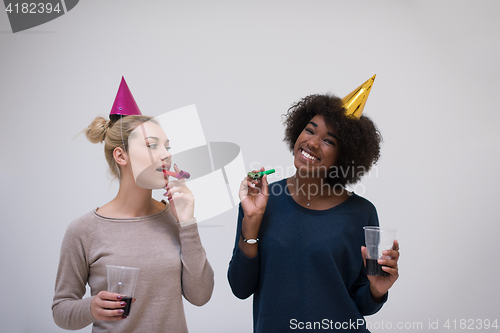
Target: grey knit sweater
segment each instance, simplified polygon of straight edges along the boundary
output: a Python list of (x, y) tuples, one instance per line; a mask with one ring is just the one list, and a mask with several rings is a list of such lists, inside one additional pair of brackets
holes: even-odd
[[(196, 223), (184, 223), (180, 227), (168, 207), (156, 214), (144, 217), (119, 219), (104, 217), (93, 211), (75, 220), (69, 225), (63, 240), (52, 308), (54, 319), (57, 325), (66, 329), (79, 329), (93, 323), (93, 332), (187, 332), (187, 328), (182, 301), (182, 295), (191, 303), (200, 306), (208, 302), (212, 294), (214, 283), (214, 274), (200, 240)], [(118, 321), (97, 321), (92, 317), (90, 309), (91, 298), (100, 291), (107, 289), (106, 265), (138, 267), (140, 271), (134, 297), (137, 299), (132, 306), (130, 315), (125, 319)], [(83, 299), (87, 283), (91, 289), (91, 297)]]

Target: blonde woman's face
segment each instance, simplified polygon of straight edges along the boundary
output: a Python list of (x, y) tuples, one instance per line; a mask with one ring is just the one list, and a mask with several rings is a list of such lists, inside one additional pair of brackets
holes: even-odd
[(147, 189), (158, 189), (162, 188), (168, 184), (168, 178), (164, 175), (163, 170), (170, 170), (171, 164), (171, 158), (169, 141), (163, 129), (158, 125), (152, 122), (146, 122), (136, 127), (129, 137), (129, 156), (134, 178), (138, 186)]

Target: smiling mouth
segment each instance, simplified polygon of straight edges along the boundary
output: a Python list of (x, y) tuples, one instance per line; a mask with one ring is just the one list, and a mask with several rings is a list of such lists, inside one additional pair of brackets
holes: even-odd
[(319, 158), (315, 156), (310, 154), (302, 149), (303, 148), (300, 148), (300, 152), (302, 155), (303, 156), (308, 160), (313, 161), (317, 161), (321, 160)]

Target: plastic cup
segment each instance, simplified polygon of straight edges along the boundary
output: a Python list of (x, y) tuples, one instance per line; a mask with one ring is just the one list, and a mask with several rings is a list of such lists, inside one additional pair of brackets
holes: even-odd
[(378, 264), (378, 259), (390, 259), (390, 257), (382, 255), (382, 252), (392, 248), (395, 237), (396, 229), (388, 228), (383, 228), (372, 226), (363, 227), (365, 234), (365, 241), (367, 250), (366, 267), (366, 275), (383, 276), (387, 276), (390, 274), (382, 270), (382, 265)]
[(116, 293), (122, 295), (123, 302), (126, 302), (126, 306), (124, 307), (124, 311), (123, 316), (129, 316), (130, 310), (138, 276), (139, 268), (119, 266), (106, 265), (107, 271), (108, 292)]

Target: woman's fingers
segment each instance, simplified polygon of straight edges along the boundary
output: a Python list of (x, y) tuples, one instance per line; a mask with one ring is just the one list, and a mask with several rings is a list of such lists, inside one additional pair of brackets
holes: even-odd
[(193, 196), (191, 191), (187, 191), (181, 187), (172, 187), (174, 188), (168, 190), (166, 194), (167, 194), (169, 200), (175, 197), (177, 199), (183, 199), (187, 200), (187, 203), (192, 202), (193, 204), (194, 200), (194, 196)]
[(101, 291), (95, 296), (99, 297), (99, 300), (102, 301), (114, 301), (121, 302), (123, 298), (123, 296), (119, 294), (115, 293), (111, 293), (108, 291), (103, 291), (105, 290)]
[(398, 251), (399, 251), (399, 242), (395, 239), (393, 243), (393, 248), (391, 249)]
[(361, 246), (361, 251), (364, 265), (366, 268), (366, 248), (365, 246)]
[(261, 185), (259, 181), (253, 180), (248, 177), (246, 177), (242, 182), (240, 186), (240, 199), (244, 199), (247, 195), (252, 195), (252, 196), (256, 195), (261, 192)]
[(398, 260), (399, 260), (400, 253), (399, 252), (399, 244), (396, 239), (394, 241), (392, 249), (383, 251), (383, 255), (388, 256), (397, 261)]
[(383, 257), (378, 260), (378, 263), (386, 267), (388, 267), (388, 270), (384, 270), (390, 273), (397, 272), (398, 268), (397, 262), (398, 262), (400, 254), (399, 251), (399, 245), (396, 239), (393, 244), (393, 248), (390, 250), (386, 250), (382, 252), (383, 256)]
[[(262, 198), (261, 194), (267, 197), (269, 192), (267, 179), (267, 175), (265, 175), (258, 179), (253, 179), (247, 176), (242, 181), (240, 185), (239, 194), (240, 200), (242, 201), (250, 199), (250, 202), (257, 206), (262, 206), (263, 200), (267, 201), (267, 198)], [(252, 170), (253, 173), (257, 173), (265, 170), (264, 166), (259, 170)]]
[(262, 183), (261, 181), (262, 187), (262, 193), (266, 196), (270, 195), (269, 194), (269, 186), (267, 180), (267, 175), (264, 175), (262, 178)]
[[(192, 198), (186, 195), (187, 194), (177, 193), (172, 193), (172, 195), (167, 198), (169, 202), (176, 201), (174, 202), (181, 203), (185, 203), (189, 204), (190, 203), (189, 199)], [(185, 208), (185, 206), (180, 207), (183, 208)]]
[(168, 190), (169, 193), (174, 193), (181, 192), (181, 187), (179, 186), (173, 186), (169, 185)]
[(248, 177), (245, 177), (241, 183), (239, 192), (240, 198), (242, 201), (248, 194), (252, 195), (256, 195), (255, 194), (260, 192), (260, 191), (257, 185), (258, 183)]
[(386, 250), (382, 252), (383, 255), (391, 258), (397, 261), (399, 259), (399, 255), (400, 255), (398, 251), (392, 250)]
[(116, 321), (121, 320), (125, 318), (127, 318), (123, 316), (124, 311), (123, 309), (117, 310), (109, 310), (101, 308), (97, 311), (97, 315), (93, 314), (94, 318), (98, 320), (109, 321)]
[(377, 262), (381, 265), (390, 267), (395, 268), (397, 268), (397, 260), (387, 259), (379, 259)]
[(382, 270), (383, 270), (388, 273), (396, 279), (399, 277), (398, 269), (397, 267), (395, 268), (387, 266), (383, 265), (385, 266), (382, 266)]
[(247, 197), (249, 189), (249, 186), (248, 177), (245, 177), (240, 184), (239, 195), (240, 201), (243, 201)]
[(172, 189), (174, 187), (178, 187), (183, 189), (187, 191), (190, 191), (184, 179), (180, 179), (182, 180), (175, 180), (168, 183), (167, 187), (168, 189)]
[(109, 291), (101, 291), (96, 295), (98, 296), (100, 300), (119, 301), (123, 300), (122, 299), (122, 297), (120, 294), (108, 292)]
[(122, 308), (126, 306), (126, 303), (122, 301), (108, 301), (104, 300), (99, 304), (102, 308), (111, 309), (118, 309)]
[(123, 319), (124, 308), (126, 304), (123, 300), (121, 295), (115, 293), (111, 293), (106, 291), (101, 291), (92, 299), (91, 304), (91, 313), (94, 318), (98, 320), (114, 321)]
[(170, 181), (167, 186), (169, 189), (176, 186), (178, 187), (183, 186), (185, 186), (185, 181), (183, 180), (172, 180), (174, 181)]
[(173, 187), (169, 187), (167, 191), (169, 196), (173, 195), (174, 194), (179, 194), (183, 193), (187, 195), (192, 196), (192, 192), (184, 186), (171, 186)]
[(255, 192), (259, 190), (257, 190), (259, 183), (259, 181), (258, 180), (254, 180), (247, 177), (248, 179), (247, 183), (250, 191)]
[(100, 291), (96, 296), (95, 302), (99, 307), (107, 309), (116, 309), (124, 307), (126, 304), (123, 300), (122, 296), (118, 294), (114, 293), (110, 293), (106, 291)]
[(398, 265), (399, 255), (400, 257), (399, 249), (399, 245), (396, 239), (393, 244), (393, 248), (390, 250), (386, 250), (382, 252), (384, 256), (378, 260), (378, 263), (382, 265), (382, 269), (389, 274), (396, 280), (399, 276)]

